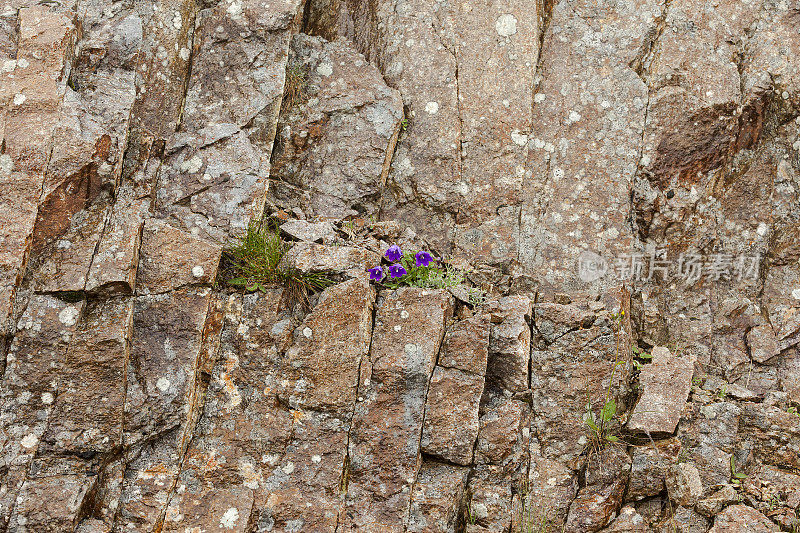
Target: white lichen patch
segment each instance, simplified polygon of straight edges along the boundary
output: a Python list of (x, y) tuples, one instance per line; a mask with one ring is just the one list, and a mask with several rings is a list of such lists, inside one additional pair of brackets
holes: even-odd
[(295, 466), (293, 462), (288, 462), (282, 469), (283, 472), (288, 475), (292, 474), (294, 472)]
[(327, 77), (331, 76), (333, 72), (333, 67), (331, 63), (323, 62), (318, 65), (316, 69), (317, 74), (322, 76)]
[(796, 289), (795, 288), (792, 292), (792, 296), (796, 299), (800, 300), (800, 288)]
[(511, 138), (514, 143), (519, 146), (525, 146), (528, 141), (528, 136), (517, 131), (513, 131), (511, 134)]
[(313, 455), (311, 459), (314, 464), (319, 464), (321, 461), (321, 457), (318, 455)]
[(32, 448), (36, 446), (38, 442), (38, 437), (32, 433), (25, 436), (21, 441), (21, 445), (26, 448)]
[(237, 508), (231, 507), (224, 513), (220, 520), (220, 527), (227, 529), (233, 529), (239, 519), (239, 513)]
[(41, 400), (44, 405), (50, 405), (54, 402), (54, 398), (53, 394), (49, 392), (46, 392), (41, 395)]
[(201, 278), (205, 273), (204, 269), (202, 266), (198, 265), (192, 268), (192, 275), (196, 278)]
[(438, 113), (439, 109), (439, 105), (436, 101), (431, 101), (426, 104), (425, 108), (425, 112), (431, 115), (434, 115)]
[(24, 94), (20, 93), (19, 93), (14, 96), (13, 103), (18, 106), (23, 104), (26, 100), (27, 98)]
[(172, 383), (167, 378), (162, 376), (162, 377), (157, 380), (156, 385), (156, 386), (162, 393), (167, 391)]
[(195, 156), (181, 164), (180, 169), (182, 172), (195, 173), (199, 172), (203, 165), (203, 161), (201, 157), (195, 155)]
[(496, 21), (495, 28), (497, 33), (502, 37), (509, 37), (517, 33), (517, 18), (511, 14), (503, 14)]
[(303, 335), (307, 338), (311, 338), (313, 334), (313, 332), (310, 327), (305, 327), (302, 331)]
[(77, 320), (79, 313), (78, 309), (72, 306), (68, 306), (61, 311), (58, 316), (61, 323), (67, 326), (71, 326), (75, 324)]
[(14, 168), (14, 164), (12, 158), (7, 154), (2, 154), (0, 157), (0, 173), (7, 176), (12, 172)]

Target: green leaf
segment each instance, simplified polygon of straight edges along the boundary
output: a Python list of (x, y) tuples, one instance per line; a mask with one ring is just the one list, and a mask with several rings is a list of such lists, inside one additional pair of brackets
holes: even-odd
[(228, 281), (228, 284), (234, 286), (246, 286), (248, 282), (247, 281), (244, 277), (238, 277), (232, 279)]
[(745, 479), (749, 476), (745, 475), (747, 474), (739, 473), (738, 472), (734, 474), (734, 478), (737, 479), (741, 479), (739, 480)]
[(652, 359), (652, 354), (643, 351), (638, 354), (638, 356), (639, 358), (647, 360)]
[(603, 407), (601, 411), (601, 417), (603, 421), (609, 421), (616, 415), (617, 409), (617, 405), (613, 399), (609, 399)]
[(612, 435), (608, 435), (607, 437), (606, 435), (606, 440), (610, 442), (619, 442), (619, 440), (616, 436)]

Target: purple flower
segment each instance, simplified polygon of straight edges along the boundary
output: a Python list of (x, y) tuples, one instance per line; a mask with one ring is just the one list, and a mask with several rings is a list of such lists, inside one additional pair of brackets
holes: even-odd
[(415, 256), (416, 260), (416, 266), (427, 266), (434, 260), (432, 256), (427, 252), (423, 251), (419, 251)]
[(370, 274), (370, 279), (372, 280), (379, 281), (383, 278), (384, 274), (383, 270), (381, 266), (377, 266), (375, 267), (367, 270)]
[(392, 278), (397, 278), (402, 276), (406, 274), (407, 272), (403, 266), (399, 264), (392, 264), (389, 268), (389, 273)]
[(385, 253), (385, 257), (390, 261), (394, 262), (399, 261), (403, 254), (399, 246), (395, 244), (389, 247)]

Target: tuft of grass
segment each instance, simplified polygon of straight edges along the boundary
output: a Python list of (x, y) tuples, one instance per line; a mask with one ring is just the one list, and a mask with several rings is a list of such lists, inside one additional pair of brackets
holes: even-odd
[(305, 97), (308, 86), (308, 65), (287, 65), (286, 69), (285, 78), (284, 94), (282, 104), (281, 114), (285, 113), (293, 107), (298, 102)]
[(227, 285), (249, 292), (259, 291), (264, 292), (270, 287), (281, 286), (286, 288), (285, 295), (290, 304), (300, 303), (308, 307), (308, 295), (321, 290), (335, 283), (326, 273), (310, 273), (280, 264), (290, 245), (283, 241), (277, 228), (264, 227), (257, 223), (251, 223), (246, 232), (237, 242), (225, 250), (229, 276)]

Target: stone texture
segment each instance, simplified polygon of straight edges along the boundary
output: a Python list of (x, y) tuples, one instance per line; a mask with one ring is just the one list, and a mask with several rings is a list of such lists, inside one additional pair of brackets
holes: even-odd
[(704, 490), (698, 469), (693, 465), (689, 463), (679, 463), (669, 467), (666, 471), (666, 476), (665, 481), (668, 494), (671, 500), (682, 506), (691, 507), (696, 503), (698, 498), (703, 494)]
[(367, 249), (353, 246), (332, 246), (310, 243), (297, 243), (292, 246), (283, 257), (282, 262), (287, 266), (296, 268), (304, 272), (340, 272), (355, 277), (366, 277), (365, 270), (380, 264), (380, 256), (376, 253)]
[(657, 495), (666, 489), (664, 480), (667, 469), (676, 462), (680, 454), (682, 446), (678, 439), (672, 438), (634, 448), (631, 455), (632, 465), (626, 498), (633, 500), (639, 500), (643, 498)]
[(282, 379), (278, 391), (279, 396), (292, 408), (310, 409), (340, 414), (350, 413), (356, 400), (359, 378), (359, 372), (363, 359), (367, 357), (370, 345), (372, 322), (372, 310), (376, 292), (363, 277), (332, 286), (323, 292), (313, 311), (295, 331), (295, 342), (286, 352), (281, 364), (280, 372)]
[(589, 459), (586, 472), (586, 486), (580, 489), (570, 508), (566, 523), (566, 531), (597, 531), (609, 523), (622, 504), (631, 464), (629, 458), (625, 452), (618, 448), (608, 446)]
[(422, 432), (425, 402), (429, 382), (445, 330), (445, 320), (452, 314), (452, 299), (446, 291), (402, 288), (387, 293), (378, 302), (369, 360), (365, 361), (359, 388), (360, 400), (356, 403), (349, 443), (350, 475), (344, 521), (339, 525), (347, 531), (363, 528), (379, 528), (384, 531), (402, 531), (410, 503), (411, 491), (420, 460), (420, 437)]
[(531, 332), (528, 322), (531, 316), (531, 301), (525, 296), (508, 296), (500, 299), (496, 305), (491, 305), (490, 309), (492, 324), (490, 331), (489, 350), (489, 360), (487, 372), (487, 380), (513, 392), (520, 392), (528, 389), (528, 373), (530, 361), (530, 355)]
[(640, 431), (649, 434), (671, 434), (675, 431), (681, 412), (689, 394), (694, 368), (694, 359), (688, 356), (674, 355), (665, 347), (655, 347), (652, 351), (652, 362), (643, 368), (639, 378), (643, 391), (628, 422), (628, 429), (635, 431)]
[(484, 387), (484, 376), (471, 374), (455, 369), (436, 367), (431, 378), (427, 398), (421, 444), (421, 448), (423, 452), (460, 465), (468, 465), (472, 463), (473, 451), (479, 428), (478, 417), (479, 406)]
[(371, 215), (377, 214), (391, 160), (403, 116), (403, 103), (398, 92), (388, 87), (377, 69), (366, 61), (347, 40), (328, 42), (318, 37), (298, 35), (292, 41), (289, 63), (290, 98), (284, 102), (284, 112), (278, 125), (278, 141), (270, 177), (275, 180), (276, 196), (290, 206), (301, 206), (305, 213), (317, 216), (339, 218), (354, 214)]
[(455, 532), (462, 498), (466, 483), (468, 472), (466, 468), (440, 463), (422, 462), (412, 495), (408, 523), (406, 527), (407, 531), (415, 533), (432, 532)]
[(713, 527), (710, 529), (710, 533), (721, 533), (745, 531), (756, 533), (766, 532), (772, 532), (777, 530), (776, 526), (766, 517), (757, 511), (744, 505), (732, 505), (727, 508), (719, 515), (715, 518)]

